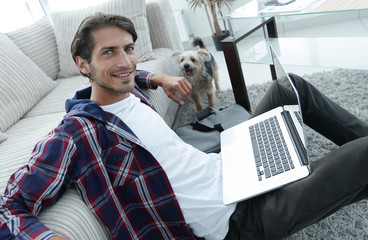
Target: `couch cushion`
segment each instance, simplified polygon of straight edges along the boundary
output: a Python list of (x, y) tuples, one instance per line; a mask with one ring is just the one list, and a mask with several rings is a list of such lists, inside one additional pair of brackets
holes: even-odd
[(13, 124), (17, 121), (28, 111), (45, 95), (53, 89), (57, 85), (34, 63), (4, 34), (0, 34), (0, 116), (0, 131), (4, 132)]
[(146, 5), (147, 17), (150, 31), (150, 35), (153, 48), (169, 48), (175, 50), (184, 50), (180, 35), (175, 19), (169, 0), (146, 0)]
[(7, 139), (7, 135), (1, 132), (0, 133), (0, 143), (6, 140)]
[(96, 12), (102, 11), (108, 13), (114, 13), (123, 15), (131, 19), (135, 25), (136, 30), (138, 35), (138, 39), (136, 43), (136, 51), (138, 59), (147, 59), (147, 55), (150, 55), (152, 48), (147, 20), (144, 0), (111, 0), (93, 7), (72, 11), (56, 12), (52, 13), (52, 20), (54, 25), (56, 40), (58, 46), (60, 69), (59, 77), (68, 77), (78, 75), (79, 71), (72, 58), (70, 50), (70, 46), (75, 33), (81, 22), (84, 18)]
[(58, 83), (58, 86), (38, 102), (30, 111), (25, 114), (23, 118), (39, 116), (48, 114), (61, 112), (65, 114), (65, 104), (66, 100), (71, 98), (75, 95), (76, 91), (83, 89), (90, 86), (89, 79), (81, 75), (68, 78), (64, 78), (55, 80), (56, 83)]
[(61, 235), (69, 239), (88, 240), (107, 240), (112, 239), (109, 232), (105, 226), (101, 223), (99, 219), (92, 214), (77, 192), (77, 191), (73, 184), (72, 188), (68, 189), (55, 205), (48, 207), (46, 211), (40, 211), (39, 220), (49, 228)]
[(46, 75), (53, 79), (56, 79), (59, 72), (59, 61), (57, 49), (56, 41), (53, 28), (51, 23), (48, 17), (44, 17), (39, 20), (33, 24), (24, 28), (12, 32), (6, 33), (11, 40), (42, 70), (46, 73)]

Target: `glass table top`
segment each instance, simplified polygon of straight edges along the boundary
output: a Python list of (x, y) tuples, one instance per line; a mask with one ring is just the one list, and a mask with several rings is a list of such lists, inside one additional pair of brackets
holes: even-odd
[(361, 11), (368, 10), (368, 0), (278, 0), (282, 2), (292, 1), (286, 5), (278, 6), (272, 5), (268, 5), (269, 0), (253, 0), (235, 10), (230, 14), (219, 19), (221, 20), (242, 19), (251, 18), (274, 17), (283, 16), (316, 14), (338, 12), (357, 11)]
[(269, 51), (269, 45), (273, 46), (281, 62), (286, 65), (297, 66), (305, 66), (335, 68), (342, 68), (353, 69), (368, 70), (368, 64), (367, 55), (361, 53), (368, 53), (368, 37), (345, 37), (339, 38), (333, 37), (335, 38), (280, 38), (260, 39), (254, 38), (247, 41), (242, 41), (238, 43), (238, 50), (241, 62), (248, 63), (271, 64), (272, 62)]

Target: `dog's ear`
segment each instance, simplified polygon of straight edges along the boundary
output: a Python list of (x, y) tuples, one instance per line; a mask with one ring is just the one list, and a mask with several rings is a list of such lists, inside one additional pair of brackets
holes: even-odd
[(211, 59), (211, 55), (208, 51), (204, 49), (201, 49), (197, 51), (197, 54), (201, 56), (206, 61), (210, 61)]
[(173, 53), (172, 56), (172, 57), (176, 57), (182, 54), (182, 51), (177, 51)]

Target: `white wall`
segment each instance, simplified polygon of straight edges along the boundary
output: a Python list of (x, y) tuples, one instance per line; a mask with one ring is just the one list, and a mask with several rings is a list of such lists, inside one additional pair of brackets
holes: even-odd
[[(210, 37), (212, 33), (211, 30), (206, 14), (204, 10), (205, 9), (197, 8), (194, 13), (191, 9), (190, 10), (186, 2), (186, 0), (170, 0), (170, 3), (173, 9), (173, 11), (183, 11), (185, 20), (186, 20), (187, 24), (187, 30), (189, 34), (193, 34), (196, 36), (202, 37), (202, 38), (206, 37)], [(231, 10), (235, 10), (237, 8), (241, 6), (251, 0), (236, 0), (234, 4), (232, 5)], [(228, 13), (228, 11), (226, 7), (223, 11), (224, 14)]]

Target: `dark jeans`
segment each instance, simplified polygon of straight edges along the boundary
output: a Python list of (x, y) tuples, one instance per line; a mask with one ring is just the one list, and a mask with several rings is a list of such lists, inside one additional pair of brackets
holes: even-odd
[[(303, 79), (295, 75), (291, 75), (295, 85), (298, 90), (302, 106), (304, 122), (312, 128), (340, 146), (319, 160), (312, 162), (311, 166), (312, 172), (310, 176), (279, 189), (245, 201), (239, 202), (230, 220), (230, 229), (226, 239), (279, 239), (292, 234), (330, 215), (342, 207), (368, 197), (368, 126), (322, 94), (315, 88)], [(278, 86), (274, 83), (253, 113), (254, 116), (280, 105), (280, 95), (284, 104), (296, 104), (296, 97), (293, 91)]]

